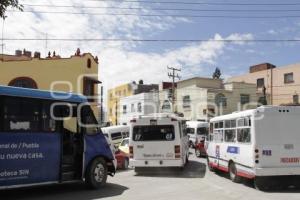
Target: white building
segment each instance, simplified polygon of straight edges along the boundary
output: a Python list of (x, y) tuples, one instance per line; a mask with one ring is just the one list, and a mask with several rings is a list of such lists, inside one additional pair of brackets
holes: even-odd
[(143, 93), (126, 97), (121, 98), (120, 101), (120, 108), (119, 106), (120, 112), (120, 124), (126, 125), (129, 124), (130, 120), (141, 115), (145, 115), (159, 112), (159, 97), (157, 92), (152, 92), (150, 93)]

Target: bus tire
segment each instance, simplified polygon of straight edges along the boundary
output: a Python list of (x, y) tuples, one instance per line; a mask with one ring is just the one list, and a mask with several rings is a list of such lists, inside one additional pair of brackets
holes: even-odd
[(215, 172), (215, 170), (209, 163), (209, 158), (207, 156), (207, 165), (210, 172)]
[(234, 162), (230, 162), (229, 167), (229, 175), (231, 180), (236, 183), (240, 183), (241, 181), (241, 177), (237, 175), (237, 170), (235, 165)]
[(270, 190), (270, 188), (267, 181), (265, 181), (265, 178), (261, 177), (255, 177), (254, 181), (254, 185), (255, 189), (262, 191), (266, 191)]
[(200, 158), (201, 156), (201, 151), (200, 150), (196, 148), (195, 151), (195, 153), (196, 157)]
[(107, 179), (107, 175), (108, 171), (106, 161), (102, 158), (95, 158), (89, 166), (86, 173), (85, 181), (90, 189), (99, 189), (103, 187), (106, 183)]

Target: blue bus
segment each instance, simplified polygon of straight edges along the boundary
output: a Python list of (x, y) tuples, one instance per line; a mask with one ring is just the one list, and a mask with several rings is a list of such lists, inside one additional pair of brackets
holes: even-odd
[(106, 139), (99, 127), (88, 100), (84, 96), (73, 94), (12, 87), (0, 86), (0, 189), (49, 184), (83, 181), (89, 185), (93, 189), (101, 188), (106, 182), (108, 175), (113, 176), (116, 170), (114, 156)]

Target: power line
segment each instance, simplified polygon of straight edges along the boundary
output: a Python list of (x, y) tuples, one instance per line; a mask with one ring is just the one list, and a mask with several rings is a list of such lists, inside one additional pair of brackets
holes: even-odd
[(136, 3), (155, 4), (173, 4), (192, 5), (217, 5), (228, 6), (226, 5), (235, 6), (244, 6), (242, 5), (251, 6), (293, 6), (300, 5), (300, 3), (240, 3), (222, 2), (213, 2), (215, 3), (209, 2), (192, 2), (174, 1), (154, 1), (136, 0), (121, 0), (123, 1), (117, 0), (88, 0), (86, 1), (97, 2), (109, 2)]
[(100, 13), (80, 12), (74, 12), (54, 11), (18, 11), (10, 10), (7, 12), (22, 12), (29, 13), (50, 14), (64, 14), (69, 15), (67, 14), (78, 15), (86, 15), (113, 16), (129, 16), (150, 17), (176, 17), (181, 18), (179, 17), (186, 18), (220, 18), (241, 19), (272, 19), (291, 18), (300, 18), (300, 15), (291, 15), (271, 16), (253, 16), (225, 15), (197, 15), (171, 14), (165, 15), (167, 14), (160, 15), (162, 14), (153, 14), (123, 13)]
[[(269, 43), (276, 42), (300, 42), (300, 39), (143, 39), (123, 38), (47, 38), (47, 42), (48, 41), (56, 41), (77, 42), (90, 42), (96, 41), (117, 42), (222, 42), (228, 43), (249, 42)], [(4, 41), (45, 41), (46, 39), (44, 38), (3, 38)]]
[(226, 9), (204, 9), (184, 8), (153, 8), (133, 7), (125, 7), (105, 6), (83, 6), (77, 5), (79, 6), (73, 5), (53, 5), (47, 4), (49, 5), (35, 4), (23, 4), (23, 6), (28, 7), (41, 7), (60, 8), (72, 8), (91, 9), (107, 9), (126, 10), (144, 10), (149, 9), (147, 10), (164, 11), (192, 11), (211, 12), (299, 12), (300, 10), (300, 9), (254, 9)]

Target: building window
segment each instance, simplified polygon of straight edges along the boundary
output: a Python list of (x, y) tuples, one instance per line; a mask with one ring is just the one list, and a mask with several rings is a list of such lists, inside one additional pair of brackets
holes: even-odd
[(95, 97), (95, 82), (93, 80), (86, 77), (84, 78), (83, 89), (83, 94), (88, 97), (88, 101), (90, 102), (94, 102), (96, 100)]
[(288, 74), (284, 74), (284, 83), (293, 83), (294, 81), (293, 77), (293, 73), (286, 73)]
[(220, 93), (218, 94), (217, 94), (215, 98), (215, 102), (218, 107), (226, 107), (227, 105), (227, 99), (224, 94)]
[(293, 103), (295, 104), (299, 104), (299, 95), (293, 95)]
[(37, 84), (34, 80), (28, 77), (19, 77), (14, 79), (7, 85), (15, 87), (29, 88), (34, 89), (38, 89)]
[(265, 86), (264, 79), (265, 78), (260, 78), (258, 79), (257, 80), (257, 88), (261, 88)]
[(91, 64), (92, 66), (91, 61), (90, 57), (87, 61), (87, 68), (91, 68)]
[(140, 102), (137, 104), (137, 108), (138, 112), (142, 112), (142, 104)]
[(240, 97), (240, 101), (242, 105), (250, 103), (250, 95), (246, 94), (241, 94)]
[(190, 103), (191, 105), (191, 100), (189, 95), (185, 95), (187, 96), (183, 96), (183, 108), (190, 108), (191, 107)]
[(126, 114), (127, 112), (127, 106), (125, 105), (123, 105), (123, 114)]
[(258, 102), (259, 107), (261, 105), (267, 105), (267, 102), (266, 97), (262, 96), (263, 97), (259, 97)]
[(132, 113), (135, 112), (135, 108), (134, 104), (131, 104), (131, 111)]
[(162, 108), (163, 112), (168, 111), (172, 110), (171, 109), (171, 105), (169, 101), (167, 100), (166, 99), (163, 103)]
[(113, 115), (113, 112), (111, 107), (109, 110), (110, 115)]

